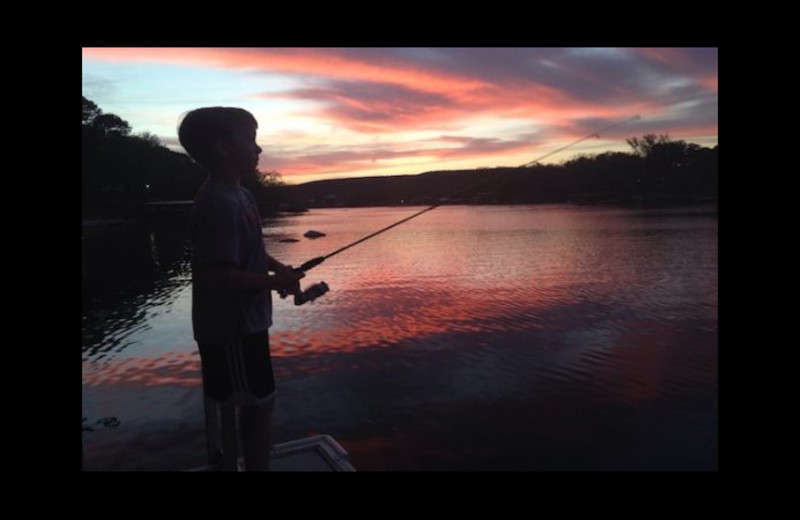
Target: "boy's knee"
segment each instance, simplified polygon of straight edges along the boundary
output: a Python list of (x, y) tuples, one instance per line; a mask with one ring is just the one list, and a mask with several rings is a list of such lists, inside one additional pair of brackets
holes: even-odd
[(267, 419), (271, 418), (274, 405), (274, 399), (261, 404), (249, 406), (244, 406), (240, 408), (240, 416), (247, 419)]

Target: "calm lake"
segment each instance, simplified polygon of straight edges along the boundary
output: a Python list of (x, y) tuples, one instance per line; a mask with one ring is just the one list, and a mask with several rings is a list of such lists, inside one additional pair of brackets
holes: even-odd
[[(273, 296), (274, 318), (271, 339), (278, 391), (274, 434), (278, 443), (321, 433), (332, 435), (350, 454), (351, 462), (359, 471), (499, 470), (554, 471), (642, 470), (653, 471), (717, 471), (718, 462), (718, 219), (712, 207), (648, 210), (555, 205), (551, 206), (443, 206), (335, 256), (308, 272), (303, 286), (325, 280), (331, 292), (302, 307)], [(84, 229), (84, 267), (82, 373), (83, 442), (87, 470), (182, 470), (206, 464), (206, 452), (200, 362), (192, 336), (189, 250), (184, 219), (155, 225)], [(404, 208), (317, 209), (302, 215), (265, 220), (264, 232), (269, 254), (292, 266), (328, 253), (422, 209)], [(327, 233), (317, 240), (302, 237), (308, 229)], [(108, 427), (101, 420), (115, 416), (119, 425)]]

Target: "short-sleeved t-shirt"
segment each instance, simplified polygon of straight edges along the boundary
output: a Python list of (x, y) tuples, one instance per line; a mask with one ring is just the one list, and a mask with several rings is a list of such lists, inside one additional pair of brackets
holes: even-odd
[[(265, 273), (269, 270), (258, 209), (252, 194), (244, 188), (231, 185), (210, 177), (200, 188), (193, 205), (190, 219), (193, 266), (206, 263), (230, 263), (240, 270)], [(202, 343), (226, 344), (243, 336), (268, 329), (272, 323), (272, 306), (270, 290), (245, 291), (230, 289), (217, 289), (201, 286), (193, 277), (192, 320), (195, 340)]]

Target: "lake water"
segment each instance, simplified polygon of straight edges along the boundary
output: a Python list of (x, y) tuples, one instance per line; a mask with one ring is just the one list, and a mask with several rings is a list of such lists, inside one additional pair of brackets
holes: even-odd
[[(320, 433), (332, 435), (350, 454), (352, 464), (361, 471), (498, 470), (559, 471), (628, 470), (718, 470), (718, 221), (715, 212), (697, 208), (644, 210), (559, 206), (443, 206), (333, 257), (307, 273), (304, 284), (325, 280), (332, 290), (313, 303), (299, 306), (275, 296), (271, 339), (278, 391), (274, 431), (278, 443)], [(203, 465), (206, 459), (200, 364), (190, 327), (191, 289), (187, 238), (183, 222), (84, 233), (83, 392), (83, 439), (87, 470), (179, 470)], [(264, 222), (268, 253), (292, 266), (331, 252), (422, 208), (397, 208), (322, 209)], [(311, 228), (328, 236), (313, 240), (302, 237)], [(120, 421), (114, 428), (98, 422), (109, 416)]]

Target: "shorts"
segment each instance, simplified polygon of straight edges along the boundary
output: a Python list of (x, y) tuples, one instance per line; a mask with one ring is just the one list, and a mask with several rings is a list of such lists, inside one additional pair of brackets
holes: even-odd
[(244, 406), (254, 406), (266, 404), (274, 399), (275, 385), (270, 350), (268, 330), (245, 336), (238, 341), (228, 345), (222, 345), (198, 343), (200, 353), (204, 392), (207, 397), (223, 405)]

